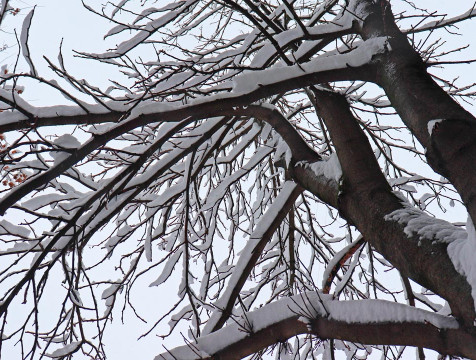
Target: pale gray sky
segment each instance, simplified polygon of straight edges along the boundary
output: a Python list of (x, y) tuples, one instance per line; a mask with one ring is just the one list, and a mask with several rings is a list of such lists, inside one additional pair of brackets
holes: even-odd
[[(30, 35), (30, 50), (39, 74), (50, 80), (55, 77), (47, 67), (42, 56), (46, 56), (56, 62), (60, 42), (63, 38), (63, 52), (66, 64), (73, 75), (86, 78), (89, 82), (105, 89), (108, 85), (108, 79), (117, 76), (116, 70), (94, 61), (75, 58), (72, 50), (92, 52), (102, 52), (118, 42), (117, 38), (103, 41), (103, 35), (110, 29), (111, 24), (84, 9), (79, 0), (42, 0), (36, 9)], [(152, 335), (138, 342), (136, 340), (143, 330), (142, 323), (131, 315), (124, 326), (117, 320), (106, 334), (106, 342), (110, 359), (150, 359), (163, 351), (161, 339)], [(448, 58), (458, 59), (465, 58), (476, 58), (476, 47), (474, 35), (476, 31), (476, 20), (457, 25), (463, 36), (449, 36), (446, 48), (451, 48), (471, 44), (472, 48)], [(29, 81), (26, 85), (24, 97), (34, 105), (41, 106), (68, 102), (56, 92), (43, 86), (40, 87)], [(470, 7), (472, 1), (462, 0), (449, 1), (443, 0), (417, 0), (418, 6), (441, 12), (447, 12), (450, 17), (460, 14)], [(446, 79), (461, 77), (460, 85), (476, 81), (476, 64), (447, 67), (444, 71), (432, 70), (443, 74)], [(173, 298), (162, 289), (157, 289), (140, 300), (148, 308), (163, 311)], [(12, 0), (12, 4), (25, 10), (5, 23), (8, 31), (12, 21), (20, 21), (18, 28), (20, 32), (22, 19), (34, 3), (33, 1), (16, 1)], [(0, 53), (0, 66), (6, 64), (12, 65), (15, 61), (15, 47)], [(169, 347), (182, 344), (179, 336), (164, 343)], [(14, 36), (6, 34), (3, 41), (14, 44)], [(466, 214), (454, 214), (455, 218), (465, 219)], [(120, 316), (117, 314), (114, 319), (119, 320)], [(468, 107), (474, 114), (474, 108)], [(149, 285), (145, 280), (143, 286)], [(399, 1), (391, 1), (397, 5)], [(17, 350), (12, 350), (16, 356)]]

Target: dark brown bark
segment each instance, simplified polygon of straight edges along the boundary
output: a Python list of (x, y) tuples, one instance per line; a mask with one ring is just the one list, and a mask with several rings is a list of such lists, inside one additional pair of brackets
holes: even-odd
[(474, 303), (471, 294), (471, 288), (465, 277), (456, 271), (446, 251), (446, 244), (440, 244), (414, 236), (409, 237), (404, 231), (404, 226), (393, 221), (386, 220), (385, 216), (398, 209), (404, 208), (401, 202), (393, 193), (380, 169), (369, 142), (350, 110), (348, 103), (343, 95), (327, 92), (316, 92), (319, 114), (325, 121), (338, 155), (343, 173), (343, 180), (338, 203), (338, 208), (343, 217), (356, 226), (370, 244), (406, 276), (447, 299), (455, 316), (459, 317), (468, 327), (472, 327), (475, 316)]
[(247, 337), (232, 344), (207, 359), (214, 360), (238, 360), (279, 342), (283, 342), (293, 336), (301, 334), (311, 334), (322, 339), (336, 339), (350, 341), (363, 344), (405, 345), (432, 349), (440, 353), (476, 359), (476, 338), (460, 329), (440, 329), (429, 323), (404, 322), (396, 323), (350, 323), (334, 320), (330, 318), (318, 317), (310, 322), (310, 326), (299, 320), (299, 316), (294, 316), (251, 334)]
[[(340, 187), (335, 180), (327, 179), (323, 176), (318, 176), (304, 166), (296, 166), (289, 171), (293, 179), (328, 204), (338, 209), (343, 217), (357, 228), (372, 245), (379, 252), (406, 276), (445, 298), (450, 304), (454, 315), (461, 319), (468, 327), (472, 327), (475, 315), (474, 304), (471, 294), (471, 288), (465, 277), (456, 271), (446, 251), (446, 244), (436, 244), (427, 239), (421, 239), (417, 236), (409, 237), (404, 231), (404, 226), (395, 222), (386, 220), (385, 216), (398, 209), (404, 208), (401, 202), (392, 192), (376, 160), (369, 142), (352, 113), (345, 96), (331, 92), (315, 91), (317, 103), (316, 110), (326, 123), (343, 170), (343, 181)], [(309, 148), (299, 143), (300, 138), (296, 131), (286, 127), (287, 120), (269, 109), (256, 107), (248, 110), (249, 114), (268, 122), (286, 139), (296, 160), (312, 159), (312, 154), (305, 155), (305, 151), (314, 152)]]
[[(476, 118), (462, 107), (435, 82), (427, 71), (427, 67), (416, 50), (412, 47), (407, 38), (397, 27), (389, 2), (382, 0), (375, 2), (368, 0), (360, 1), (366, 4), (369, 15), (359, 29), (359, 32), (365, 40), (377, 36), (388, 36), (391, 48), (390, 52), (378, 56), (376, 81), (385, 91), (391, 103), (405, 124), (425, 148), (428, 162), (432, 169), (445, 177), (454, 185), (461, 197), (473, 221), (476, 223), (476, 167), (467, 165), (476, 163)], [(444, 120), (430, 137), (427, 122), (438, 119)]]
[(464, 356), (472, 359), (476, 358), (476, 341), (475, 337), (461, 330), (446, 330), (440, 329), (430, 324), (412, 323), (388, 323), (378, 324), (374, 323), (364, 324), (351, 324), (322, 318), (318, 318), (312, 323), (313, 333), (322, 338), (330, 338), (351, 341), (364, 344), (375, 344), (402, 345), (420, 347), (435, 350), (442, 354), (449, 354), (457, 356)]

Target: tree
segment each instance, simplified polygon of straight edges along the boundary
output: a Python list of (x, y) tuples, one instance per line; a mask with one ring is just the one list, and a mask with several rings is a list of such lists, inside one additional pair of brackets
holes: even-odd
[[(26, 72), (3, 65), (0, 77), (1, 188), (0, 212), (1, 288), (0, 311), (2, 346), (18, 341), (20, 358), (87, 356), (96, 359), (105, 357), (103, 337), (109, 319), (131, 313), (148, 323), (143, 335), (153, 333), (160, 324), (169, 321), (171, 333), (190, 327), (181, 347), (163, 350), (158, 344), (159, 359), (236, 359), (273, 350), (282, 358), (334, 357), (336, 349), (366, 358), (372, 349), (382, 350), (386, 358), (398, 357), (403, 349), (393, 345), (417, 347), (419, 359), (424, 359), (424, 348), (450, 355), (476, 359), (476, 264), (476, 236), (473, 224), (476, 219), (476, 118), (459, 103), (475, 98), (470, 86), (460, 86), (431, 74), (432, 67), (449, 64), (437, 29), (452, 30), (456, 24), (476, 16), (475, 5), (462, 15), (449, 19), (405, 1), (397, 2), (403, 12), (393, 13), (389, 0), (239, 1), (180, 0), (153, 7), (124, 0), (99, 8), (85, 7), (115, 25), (105, 38), (117, 37), (120, 45), (103, 53), (76, 53), (86, 61), (103, 63), (119, 70), (108, 89), (102, 89), (68, 71), (61, 52), (57, 61), (45, 58), (58, 79), (43, 78), (29, 52), (29, 30), (34, 22), (34, 8), (26, 16), (18, 39)], [(136, 295), (151, 296), (140, 284), (148, 281), (154, 286), (178, 289), (177, 302), (159, 314), (135, 307)], [(68, 106), (38, 107), (27, 102), (22, 83), (32, 80), (55, 89), (72, 103)], [(467, 229), (442, 219), (442, 210), (457, 203), (468, 211)], [(1, 1), (0, 20), (20, 11)], [(54, 315), (43, 310), (55, 290), (57, 305)], [(21, 305), (22, 320), (13, 319)], [(398, 290), (390, 278), (402, 280)]]

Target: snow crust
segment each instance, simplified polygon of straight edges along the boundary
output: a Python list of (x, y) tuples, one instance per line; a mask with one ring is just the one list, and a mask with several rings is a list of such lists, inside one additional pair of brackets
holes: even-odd
[(430, 120), (427, 125), (428, 129), (428, 132), (431, 137), (433, 130), (436, 125), (437, 124), (443, 121), (445, 119), (436, 119), (434, 120)]
[(432, 217), (420, 210), (412, 207), (408, 204), (404, 208), (397, 210), (385, 216), (385, 220), (390, 221), (395, 221), (404, 226), (404, 233), (408, 236), (418, 235), (420, 239), (426, 239), (441, 243), (445, 243), (449, 244), (457, 240), (466, 239), (467, 235), (466, 231), (446, 221)]
[(273, 156), (273, 162), (275, 163), (283, 158), (287, 167), (288, 167), (290, 163), (292, 158), (292, 154), (290, 149), (289, 147), (284, 140), (280, 138), (277, 145), (276, 150)]
[(234, 319), (233, 323), (213, 333), (200, 337), (196, 342), (170, 350), (157, 356), (156, 360), (167, 360), (178, 359), (185, 360), (200, 359), (200, 356), (208, 357), (245, 338), (250, 334), (282, 321), (298, 317), (298, 321), (308, 324), (310, 320), (320, 317), (326, 317), (330, 319), (351, 323), (399, 323), (403, 322), (422, 323), (429, 323), (440, 329), (455, 329), (460, 327), (454, 318), (444, 316), (406, 305), (383, 300), (363, 300), (343, 301), (333, 300), (331, 295), (314, 292), (308, 292), (279, 300), (247, 313), (240, 318)]
[(325, 57), (318, 57), (308, 62), (302, 64), (285, 67), (279, 64), (262, 71), (249, 71), (234, 77), (233, 82), (234, 84), (232, 92), (236, 94), (244, 94), (263, 86), (284, 81), (310, 73), (328, 71), (349, 67), (357, 67), (362, 66), (370, 62), (375, 55), (391, 50), (387, 37), (375, 37), (362, 42), (357, 48), (345, 54), (341, 54)]
[(476, 307), (476, 232), (469, 214), (466, 225), (466, 231), (446, 221), (432, 217), (422, 211), (405, 204), (404, 208), (395, 211), (385, 216), (385, 220), (390, 221), (395, 221), (403, 225), (405, 234), (409, 236), (418, 235), (420, 239), (427, 239), (437, 243), (448, 243), (447, 252), (456, 270), (466, 278), (472, 289), (471, 293)]
[(60, 358), (72, 353), (76, 351), (81, 345), (81, 341), (76, 341), (78, 342), (73, 342), (64, 346), (65, 347), (56, 350), (52, 353), (46, 355), (51, 358)]
[(468, 282), (471, 286), (473, 299), (476, 307), (476, 233), (474, 225), (469, 215), (468, 216), (466, 227), (467, 233), (467, 239), (461, 238), (449, 244), (447, 250), (449, 256), (458, 272), (466, 276)]
[(31, 24), (32, 18), (34, 14), (35, 8), (33, 8), (27, 15), (24, 20), (20, 37), (20, 43), (23, 55), (28, 64), (30, 68), (30, 72), (32, 75), (36, 75), (36, 72), (33, 64), (31, 60), (28, 44), (29, 31)]
[[(163, 114), (185, 108), (230, 98), (236, 98), (255, 91), (262, 86), (270, 85), (309, 74), (360, 66), (370, 62), (375, 55), (391, 50), (387, 37), (375, 37), (362, 42), (353, 50), (347, 53), (341, 54), (336, 53), (328, 56), (321, 56), (302, 64), (291, 66), (285, 66), (279, 63), (264, 70), (254, 71), (246, 71), (214, 87), (210, 88), (209, 92), (221, 89), (232, 91), (218, 93), (214, 95), (200, 97), (185, 104), (180, 104), (152, 101), (145, 101), (133, 108), (128, 118), (121, 121), (132, 121), (141, 115), (154, 114)], [(83, 116), (87, 114), (84, 108), (91, 114), (108, 114), (111, 110), (124, 113), (131, 107), (128, 102), (114, 101), (107, 102), (105, 105), (81, 103), (82, 107), (77, 105), (71, 106), (59, 106), (35, 107), (29, 104), (14, 92), (0, 89), (0, 96), (13, 102), (33, 116), (39, 118), (54, 118), (62, 116)], [(27, 119), (25, 115), (18, 111), (11, 111), (2, 113), (0, 124), (4, 125)], [(176, 85), (186, 80), (188, 75), (182, 73), (179, 77), (173, 76), (161, 85), (165, 89), (172, 85)], [(122, 47), (127, 47), (131, 44), (123, 44)], [(107, 53), (109, 57), (112, 53)]]
[[(76, 149), (80, 147), (81, 143), (73, 136), (69, 134), (64, 134), (57, 138), (53, 142), (57, 147), (65, 149)], [(56, 165), (70, 156), (70, 152), (58, 151), (50, 151), (50, 155), (54, 160), (54, 165)]]
[(0, 235), (5, 235), (14, 234), (19, 236), (20, 237), (27, 238), (30, 234), (31, 231), (25, 226), (18, 226), (11, 223), (4, 219), (0, 221)]
[[(181, 5), (179, 9), (173, 11), (169, 11), (158, 18), (153, 20), (142, 26), (139, 32), (131, 38), (118, 44), (115, 50), (104, 53), (88, 54), (93, 57), (100, 59), (109, 59), (118, 57), (126, 53), (143, 42), (153, 34), (158, 29), (166, 25), (174, 20), (183, 12), (193, 4), (197, 0), (189, 0), (179, 4)], [(109, 32), (106, 37), (119, 32), (117, 29)], [(87, 9), (89, 7), (85, 5)]]
[(342, 169), (337, 155), (334, 151), (331, 155), (313, 163), (309, 163), (306, 161), (297, 162), (296, 166), (300, 165), (306, 168), (310, 168), (317, 176), (324, 176), (325, 178), (334, 180), (339, 182), (342, 175)]
[(65, 134), (60, 136), (54, 140), (54, 144), (58, 146), (63, 148), (72, 149), (77, 148), (81, 146), (81, 143), (73, 136), (69, 134)]
[[(59, 105), (39, 107), (34, 107), (13, 91), (0, 88), (0, 96), (1, 96), (10, 101), (14, 102), (20, 107), (37, 118), (52, 118), (87, 115), (86, 111), (81, 107), (77, 105)], [(83, 107), (87, 109), (90, 114), (106, 114), (111, 112), (109, 111), (126, 112), (130, 107), (129, 103), (118, 101), (109, 101), (105, 103), (107, 107), (100, 104), (94, 104), (82, 103)], [(18, 121), (28, 119), (25, 115), (18, 111), (6, 111), (8, 112), (3, 112), (0, 118), (0, 125), (4, 125), (14, 123)]]

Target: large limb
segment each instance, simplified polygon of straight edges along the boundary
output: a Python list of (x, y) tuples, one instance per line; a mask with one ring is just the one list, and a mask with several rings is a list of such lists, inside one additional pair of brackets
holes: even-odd
[[(463, 108), (434, 81), (427, 71), (427, 67), (420, 56), (397, 26), (391, 9), (390, 2), (383, 0), (376, 1), (364, 0), (354, 0), (350, 10), (354, 11), (359, 8), (363, 17), (359, 31), (362, 37), (366, 40), (375, 37), (388, 36), (392, 51), (381, 55), (377, 67), (377, 76), (376, 81), (385, 91), (392, 104), (405, 124), (425, 148), (428, 162), (433, 169), (448, 179), (455, 187), (459, 193), (473, 221), (476, 222), (476, 167), (470, 165), (476, 162), (476, 120), (474, 116)], [(444, 120), (430, 133), (428, 123), (432, 120)]]
[[(437, 317), (448, 324), (454, 320), (405, 305), (369, 300), (352, 302), (342, 301), (330, 301), (326, 295), (315, 293), (295, 296), (267, 305), (260, 309), (244, 315), (242, 319), (199, 339), (194, 343), (161, 354), (155, 359), (239, 359), (299, 334), (312, 334), (322, 339), (338, 339), (367, 344), (405, 345), (433, 349), (444, 354), (460, 355), (476, 359), (475, 336), (454, 322), (449, 327), (426, 316)], [(324, 117), (339, 157), (343, 172), (343, 182), (340, 195), (337, 182), (315, 172), (312, 167), (299, 164), (292, 169), (291, 176), (305, 188), (333, 206), (339, 209), (344, 218), (355, 224), (373, 246), (405, 274), (412, 274), (416, 280), (448, 299), (455, 314), (467, 320), (475, 315), (469, 286), (464, 277), (457, 273), (447, 255), (445, 246), (434, 245), (430, 241), (406, 234), (401, 224), (384, 218), (388, 213), (403, 208), (399, 199), (394, 195), (381, 172), (368, 141), (351, 112), (344, 96), (332, 93), (316, 92), (319, 114)], [(367, 313), (360, 306), (372, 310), (372, 316), (379, 309), (387, 309), (389, 317), (379, 315), (379, 321), (366, 321), (358, 316)], [(415, 312), (396, 321), (390, 318), (408, 311)], [(267, 111), (260, 111), (257, 115), (264, 115)], [(361, 212), (363, 206), (369, 211)], [(267, 113), (271, 117), (277, 114)]]
[[(123, 132), (155, 122), (164, 121), (176, 121), (190, 116), (199, 117), (204, 117), (219, 110), (230, 110), (234, 107), (241, 106), (246, 106), (262, 99), (318, 83), (337, 81), (356, 80), (366, 80), (373, 77), (371, 63), (374, 56), (378, 53), (386, 51), (384, 39), (361, 43), (359, 47), (347, 53), (334, 55), (326, 57), (319, 57), (300, 65), (291, 65), (284, 68), (277, 66), (238, 75), (231, 81), (220, 85), (215, 96), (206, 96), (187, 104), (158, 102), (154, 101), (141, 103), (131, 108), (128, 102), (107, 103), (110, 109), (106, 109), (100, 105), (88, 106), (88, 112), (78, 106), (54, 106), (46, 108), (34, 107), (29, 104), (20, 97), (0, 88), (0, 101), (11, 106), (15, 111), (3, 112), (0, 118), (0, 133), (24, 129), (28, 129), (45, 126), (103, 124), (120, 122), (114, 129), (121, 128)], [(213, 88), (207, 92), (213, 92)]]
[[(387, 215), (404, 207), (400, 200), (395, 196), (381, 171), (369, 142), (352, 113), (345, 96), (331, 92), (315, 91), (319, 115), (325, 120), (343, 170), (343, 182), (340, 189), (335, 179), (329, 179), (321, 174), (317, 174), (309, 167), (297, 165), (290, 172), (293, 180), (328, 204), (338, 209), (343, 217), (358, 228), (363, 235), (379, 252), (405, 275), (448, 300), (455, 316), (461, 318), (469, 326), (473, 326), (472, 321), (475, 316), (474, 301), (471, 295), (471, 287), (464, 276), (458, 272), (448, 255), (445, 244), (422, 238), (417, 235), (409, 236), (404, 232), (405, 224), (400, 224), (395, 220), (387, 219)], [(275, 110), (256, 106), (243, 109), (238, 109), (231, 113), (224, 113), (224, 115), (244, 115), (253, 116), (267, 122), (274, 127), (287, 143), (292, 153), (294, 162), (307, 161), (311, 162), (316, 160), (313, 150), (305, 145), (297, 133), (289, 128), (287, 120)], [(361, 211), (363, 207), (368, 211)]]
[[(318, 58), (300, 66), (289, 66), (285, 72), (283, 68), (274, 68), (236, 76), (230, 88), (231, 92), (202, 99), (194, 103), (183, 105), (171, 105), (158, 102), (146, 102), (129, 111), (121, 113), (111, 112), (100, 114), (83, 114), (81, 109), (54, 107), (44, 111), (30, 107), (26, 103), (17, 101), (22, 107), (27, 108), (29, 113), (35, 115), (35, 111), (43, 117), (25, 119), (20, 113), (12, 112), (0, 119), (0, 132), (11, 131), (16, 129), (34, 126), (45, 126), (52, 125), (56, 119), (61, 124), (88, 124), (91, 119), (98, 123), (120, 121), (101, 134), (96, 134), (82, 146), (47, 171), (42, 172), (28, 179), (21, 185), (10, 190), (0, 201), (0, 214), (4, 214), (14, 204), (32, 191), (43, 186), (82, 160), (92, 152), (121, 135), (139, 127), (158, 122), (169, 122), (183, 120), (201, 119), (214, 116), (237, 107), (247, 106), (255, 101), (290, 90), (321, 82), (366, 78), (371, 71), (371, 64), (374, 54), (385, 51), (385, 41), (380, 39), (362, 45), (353, 51), (324, 58)], [(0, 102), (3, 96), (12, 96), (4, 91), (0, 91)], [(351, 63), (353, 67), (346, 65)]]
[[(344, 96), (329, 92), (316, 92), (318, 111), (326, 123), (337, 153), (343, 172), (343, 179), (337, 205), (342, 216), (359, 230), (368, 242), (403, 274), (443, 297), (449, 302), (454, 315), (460, 319), (468, 326), (472, 327), (475, 316), (474, 301), (471, 295), (471, 287), (464, 276), (457, 271), (447, 253), (447, 244), (419, 237), (417, 234), (410, 236), (405, 233), (405, 225), (391, 219), (387, 215), (404, 207), (400, 199), (395, 196), (382, 173), (367, 138), (354, 117)], [(298, 165), (293, 173), (295, 180), (305, 188), (319, 196), (318, 189), (310, 177), (312, 173)]]
[[(404, 305), (381, 300), (367, 300), (345, 301), (332, 300), (331, 296), (314, 292), (298, 295), (280, 300), (248, 313), (234, 323), (209, 335), (199, 338), (196, 342), (167, 351), (156, 357), (156, 360), (190, 359), (240, 359), (300, 334), (311, 334), (323, 339), (339, 339), (364, 344), (400, 345), (422, 347), (435, 350), (441, 353), (476, 358), (476, 338), (457, 326), (457, 322), (452, 319), (423, 310)], [(370, 313), (372, 319), (367, 318)]]

